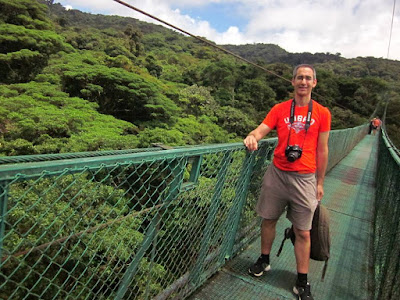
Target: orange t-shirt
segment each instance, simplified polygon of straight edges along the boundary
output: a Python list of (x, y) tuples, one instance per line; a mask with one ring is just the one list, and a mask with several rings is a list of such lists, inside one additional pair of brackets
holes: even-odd
[(276, 167), (285, 171), (296, 171), (302, 173), (315, 173), (316, 169), (316, 152), (319, 133), (329, 131), (331, 126), (331, 112), (325, 107), (313, 100), (313, 106), (310, 126), (306, 134), (305, 127), (308, 110), (308, 105), (303, 107), (295, 106), (294, 119), (291, 131), (289, 145), (298, 145), (303, 149), (301, 157), (293, 162), (289, 162), (285, 155), (285, 150), (288, 144), (289, 131), (290, 125), (290, 113), (292, 98), (290, 100), (277, 104), (273, 107), (262, 122), (272, 129), (276, 129), (278, 136), (278, 144), (274, 152), (273, 162)]
[(373, 126), (378, 127), (380, 126), (381, 122), (379, 119), (374, 119), (373, 122)]

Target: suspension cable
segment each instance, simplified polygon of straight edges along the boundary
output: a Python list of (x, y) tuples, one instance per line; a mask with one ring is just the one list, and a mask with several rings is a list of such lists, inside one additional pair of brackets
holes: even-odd
[(388, 49), (387, 53), (387, 57), (389, 60), (389, 54), (391, 42), (392, 34), (393, 25), (395, 10), (396, 0), (394, 0), (393, 7), (392, 17), (390, 30), (389, 39)]

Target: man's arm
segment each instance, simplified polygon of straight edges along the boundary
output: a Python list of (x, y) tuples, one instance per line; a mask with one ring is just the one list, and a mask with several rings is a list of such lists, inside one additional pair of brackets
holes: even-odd
[(328, 151), (329, 153), (328, 147), (329, 131), (325, 131), (327, 132), (321, 132), (319, 135), (317, 149), (317, 200), (319, 201), (323, 198), (324, 192), (323, 185), (328, 162)]
[(272, 129), (268, 126), (263, 123), (261, 123), (256, 129), (250, 132), (243, 142), (244, 144), (248, 149), (248, 150), (253, 151), (258, 149), (258, 141), (260, 140), (269, 133)]

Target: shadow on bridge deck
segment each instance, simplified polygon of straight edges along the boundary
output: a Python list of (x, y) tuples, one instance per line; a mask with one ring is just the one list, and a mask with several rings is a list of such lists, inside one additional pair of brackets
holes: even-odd
[[(367, 135), (346, 157), (329, 172), (325, 180), (325, 196), (322, 203), (330, 210), (331, 256), (324, 282), (320, 282), (324, 263), (311, 260), (309, 279), (315, 299), (369, 299), (368, 295), (370, 267), (370, 244), (372, 237), (373, 206), (375, 194), (375, 176), (377, 156), (377, 136)], [(290, 226), (290, 222), (282, 216), (277, 226), (277, 234), (271, 254), (271, 271), (259, 278), (252, 277), (247, 272), (248, 266), (258, 258), (260, 250), (260, 239), (258, 238), (240, 254), (226, 264), (224, 268), (211, 278), (188, 299), (194, 300), (235, 299), (295, 299), (295, 295), (291, 291), (296, 278), (295, 263), (293, 247), (290, 241), (286, 242), (280, 257), (276, 256), (285, 228)]]

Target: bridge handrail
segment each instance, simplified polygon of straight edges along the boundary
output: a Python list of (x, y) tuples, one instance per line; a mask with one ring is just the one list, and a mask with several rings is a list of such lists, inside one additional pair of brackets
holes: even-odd
[(386, 148), (388, 149), (392, 156), (395, 161), (400, 165), (400, 151), (391, 140), (388, 135), (385, 129), (383, 127), (381, 131), (382, 133), (382, 139), (384, 143)]
[(400, 161), (399, 152), (390, 139), (386, 131), (383, 127), (380, 135), (376, 181), (376, 193), (374, 221), (374, 236), (372, 254), (374, 265), (374, 300), (398, 299), (400, 296), (400, 272), (399, 268), (400, 262), (400, 194)]

